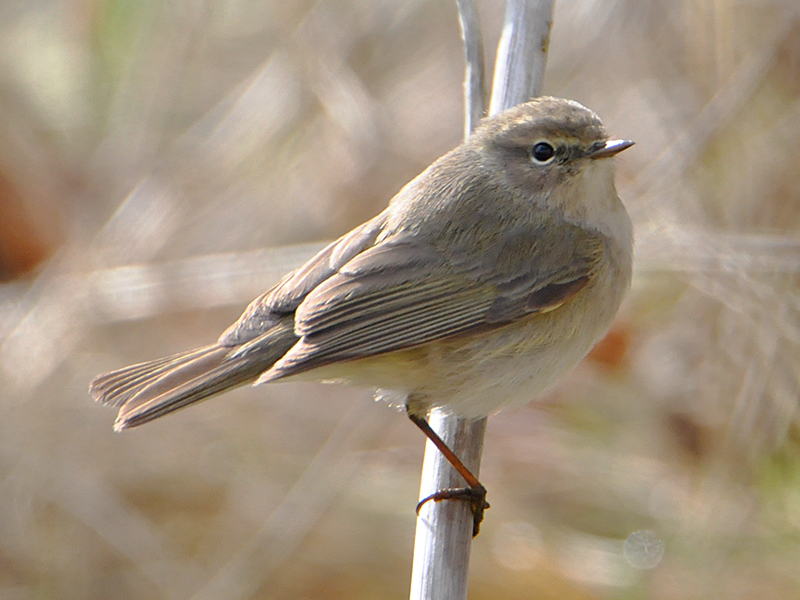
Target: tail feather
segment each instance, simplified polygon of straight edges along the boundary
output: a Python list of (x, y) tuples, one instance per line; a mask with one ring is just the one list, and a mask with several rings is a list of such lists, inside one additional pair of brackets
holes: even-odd
[(146, 362), (133, 365), (114, 371), (97, 376), (90, 384), (90, 393), (95, 400), (111, 407), (119, 407), (123, 405), (145, 387), (167, 372), (180, 366), (217, 347), (216, 345), (205, 347)]
[(161, 416), (210, 397), (216, 394), (254, 381), (269, 365), (263, 362), (245, 359), (224, 360), (230, 349), (223, 347), (219, 347), (180, 366), (159, 377), (142, 389), (122, 406), (114, 426), (117, 431), (137, 426)]
[(278, 324), (262, 335), (238, 346), (216, 344), (131, 366), (98, 376), (91, 383), (90, 392), (94, 399), (104, 404), (120, 409), (114, 428), (118, 431), (140, 425), (161, 416), (225, 391), (254, 381), (274, 364), (297, 340), (293, 333), (291, 321), (287, 320)]

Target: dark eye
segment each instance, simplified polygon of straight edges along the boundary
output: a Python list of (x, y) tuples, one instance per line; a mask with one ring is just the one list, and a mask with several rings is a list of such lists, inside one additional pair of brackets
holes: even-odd
[(548, 162), (555, 156), (555, 151), (552, 145), (546, 142), (542, 141), (532, 145), (531, 154), (532, 158), (537, 162), (543, 164)]

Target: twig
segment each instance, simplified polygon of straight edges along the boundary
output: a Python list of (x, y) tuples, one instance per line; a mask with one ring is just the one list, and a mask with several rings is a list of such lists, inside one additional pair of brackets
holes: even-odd
[[(410, 598), (414, 600), (429, 599), (464, 599), (467, 594), (467, 579), (473, 522), (473, 518), (469, 505), (463, 502), (428, 502), (423, 506), (417, 521)], [(457, 0), (461, 30), (465, 50), (466, 68), (464, 85), (465, 113), (464, 137), (468, 138), (485, 111), (485, 70), (483, 41), (477, 10), (473, 0)], [(430, 413), (429, 423), (442, 439), (456, 454), (473, 474), (478, 475), (487, 419), (467, 420), (448, 415), (437, 409)], [(463, 486), (464, 482), (434, 445), (429, 440), (426, 447), (420, 487), (420, 500), (440, 490)]]
[[(464, 600), (467, 596), (468, 568), (472, 536), (473, 518), (469, 505), (463, 501), (426, 502), (417, 521), (410, 599), (415, 600)], [(553, 0), (508, 0), (504, 28), (498, 51), (490, 115), (525, 101), (539, 93), (542, 83), (553, 8)], [(476, 9), (473, 0), (457, 0), (467, 63), (465, 82), (465, 138), (470, 134), (483, 110), (483, 46)], [(478, 475), (487, 419), (470, 420), (447, 414), (438, 409), (431, 412), (429, 420), (431, 426), (473, 474)], [(425, 498), (441, 489), (464, 486), (464, 482), (430, 441), (426, 445), (419, 499)]]
[[(414, 600), (461, 600), (467, 597), (467, 577), (473, 526), (473, 517), (469, 503), (460, 501), (427, 502), (421, 509), (416, 530), (410, 598)], [(487, 419), (467, 420), (446, 414), (438, 409), (431, 412), (428, 420), (431, 426), (462, 461), (473, 474), (478, 474)], [(422, 472), (420, 499), (439, 490), (464, 486), (464, 481), (432, 443), (428, 440)]]
[(541, 90), (552, 22), (553, 0), (507, 0), (503, 31), (498, 48), (489, 114), (493, 115), (539, 95)]

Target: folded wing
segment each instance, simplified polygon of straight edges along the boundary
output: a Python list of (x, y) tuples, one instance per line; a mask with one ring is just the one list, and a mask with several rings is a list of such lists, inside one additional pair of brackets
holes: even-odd
[(297, 307), (295, 315), (295, 334), (301, 339), (259, 381), (274, 380), (335, 362), (350, 360), (420, 345), (467, 333), (500, 327), (533, 314), (554, 310), (567, 301), (589, 283), (604, 249), (602, 239), (566, 222), (537, 229), (526, 227), (479, 253), (467, 245), (463, 251), (451, 239), (440, 245), (418, 243), (412, 236), (396, 236), (365, 250), (313, 289)]

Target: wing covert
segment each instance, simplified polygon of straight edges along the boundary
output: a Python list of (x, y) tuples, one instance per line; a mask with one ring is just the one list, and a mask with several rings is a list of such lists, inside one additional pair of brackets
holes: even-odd
[(241, 346), (261, 336), (277, 325), (287, 314), (291, 314), (314, 288), (333, 275), (345, 264), (365, 249), (373, 245), (383, 229), (385, 222), (385, 213), (382, 213), (324, 248), (297, 270), (289, 273), (274, 287), (251, 302), (237, 321), (220, 336), (219, 343), (224, 346)]

